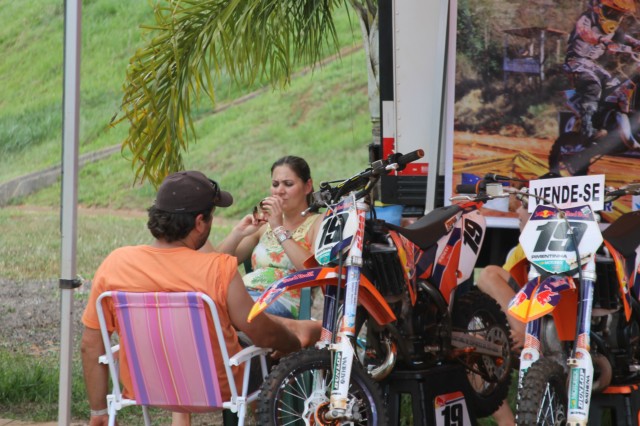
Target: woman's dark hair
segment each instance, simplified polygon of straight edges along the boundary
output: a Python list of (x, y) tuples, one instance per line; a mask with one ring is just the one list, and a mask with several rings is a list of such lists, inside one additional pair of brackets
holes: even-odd
[[(311, 174), (309, 165), (303, 158), (295, 156), (285, 156), (275, 161), (271, 167), (271, 174), (274, 170), (277, 167), (285, 165), (289, 167), (304, 183), (308, 182), (311, 178)], [(307, 194), (306, 200), (308, 204), (311, 204), (313, 197), (312, 198), (313, 187), (311, 193)]]
[(148, 209), (148, 218), (147, 227), (156, 239), (162, 239), (169, 243), (180, 240), (186, 237), (195, 226), (195, 220), (198, 215), (202, 214), (205, 221), (210, 221), (214, 208), (205, 211), (184, 213), (172, 213), (160, 210), (153, 206)]

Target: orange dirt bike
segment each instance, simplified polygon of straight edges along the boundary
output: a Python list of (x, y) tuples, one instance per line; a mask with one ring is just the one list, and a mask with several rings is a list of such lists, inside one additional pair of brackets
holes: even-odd
[[(520, 243), (531, 265), (529, 280), (514, 297), (509, 308), (510, 314), (526, 323), (525, 343), (520, 358), (519, 380), (516, 422), (520, 425), (587, 425), (592, 394), (603, 390), (609, 386), (640, 381), (640, 306), (638, 302), (640, 251), (640, 212), (625, 213), (602, 233), (593, 208), (587, 204), (561, 208), (537, 196), (543, 203), (536, 206), (520, 236)], [(622, 195), (640, 193), (640, 184), (605, 193), (610, 201)], [(518, 192), (519, 197), (534, 197), (532, 193)]]
[(639, 105), (637, 85), (640, 81), (639, 67), (640, 61), (640, 54), (634, 52), (627, 46), (618, 46), (616, 52), (629, 54), (636, 64), (634, 68), (634, 75), (622, 82), (616, 78), (603, 88), (603, 93), (596, 112), (593, 117), (593, 127), (598, 130), (605, 130), (606, 135), (593, 139), (589, 139), (583, 136), (580, 131), (580, 115), (577, 104), (578, 100), (575, 90), (565, 91), (566, 103), (572, 113), (571, 117), (564, 123), (559, 136), (552, 146), (549, 156), (549, 171), (560, 176), (560, 170), (565, 170), (569, 175), (576, 176), (587, 175), (590, 165), (605, 155), (622, 155), (640, 158), (640, 114), (637, 109)]
[(315, 267), (296, 272), (272, 284), (256, 302), (250, 317), (257, 315), (286, 290), (321, 285), (325, 295), (322, 338), (315, 347), (283, 358), (263, 383), (258, 412), (260, 424), (270, 425), (299, 424), (334, 425), (351, 424), (380, 426), (388, 424), (386, 407), (377, 382), (385, 378), (395, 369), (422, 371), (443, 363), (458, 363), (466, 367), (473, 394), (465, 395), (467, 404), (473, 404), (476, 415), (485, 416), (495, 411), (507, 394), (510, 382), (511, 357), (509, 328), (505, 315), (493, 299), (477, 291), (457, 291), (472, 274), (485, 234), (485, 220), (478, 209), (491, 195), (464, 196), (466, 202), (436, 209), (405, 228), (366, 216), (371, 211), (369, 194), (382, 175), (401, 168), (423, 155), (421, 150), (404, 155), (396, 154), (387, 159), (374, 162), (364, 171), (346, 180), (321, 184), (311, 208), (327, 208), (315, 244)]

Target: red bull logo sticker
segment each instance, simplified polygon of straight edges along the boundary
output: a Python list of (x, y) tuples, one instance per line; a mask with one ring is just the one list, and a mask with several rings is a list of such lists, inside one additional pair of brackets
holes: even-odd
[(552, 298), (555, 298), (558, 294), (558, 293), (549, 289), (546, 289), (542, 291), (537, 293), (535, 297), (536, 301), (543, 306), (548, 304), (551, 302)]
[(587, 208), (585, 208), (578, 210), (566, 210), (565, 213), (566, 217), (571, 219), (573, 220), (586, 219), (590, 219), (591, 217), (591, 211), (588, 207), (589, 206), (584, 206)]
[(541, 282), (537, 279), (531, 280), (514, 296), (509, 305), (509, 314), (523, 322), (527, 322), (541, 317), (552, 311), (559, 303), (561, 296), (560, 292), (569, 289), (575, 289), (573, 283), (564, 277), (560, 278), (552, 276)]
[(305, 282), (316, 279), (318, 274), (319, 270), (309, 270), (298, 273), (293, 274), (282, 278), (281, 283), (286, 287), (298, 283)]
[(529, 298), (526, 293), (521, 289), (513, 298), (509, 305), (509, 313), (517, 319), (523, 322), (526, 322), (530, 304)]
[(509, 314), (523, 322), (527, 322), (531, 303), (531, 297), (539, 283), (538, 279), (534, 279), (525, 284), (525, 285), (514, 297), (509, 304)]
[(536, 211), (533, 216), (533, 219), (539, 218), (543, 218), (546, 219), (555, 216), (556, 212), (551, 210), (545, 209), (544, 210)]
[(550, 281), (545, 281), (538, 287), (530, 307), (529, 319), (535, 319), (550, 313), (556, 307), (560, 300), (560, 294)]

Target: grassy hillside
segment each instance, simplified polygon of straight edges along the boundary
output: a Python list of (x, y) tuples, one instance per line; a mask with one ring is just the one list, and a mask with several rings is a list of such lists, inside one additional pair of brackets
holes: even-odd
[[(196, 130), (200, 138), (185, 157), (185, 167), (206, 171), (235, 195), (237, 202), (230, 209), (220, 209), (221, 214), (232, 216), (243, 214), (268, 192), (269, 168), (274, 160), (285, 154), (301, 155), (309, 161), (315, 182), (342, 177), (355, 173), (367, 161), (367, 145), (370, 139), (370, 124), (367, 105), (366, 76), (359, 71), (364, 65), (364, 52), (360, 50), (353, 54), (293, 81), (290, 89), (284, 92), (269, 92), (217, 114), (205, 115), (196, 122)], [(122, 208), (148, 207), (155, 190), (148, 184), (132, 188), (133, 173), (128, 159), (116, 153), (107, 160), (89, 165), (81, 170), (78, 195), (80, 204), (87, 206)], [(21, 201), (28, 204), (49, 205), (53, 206), (59, 204), (59, 184)]]
[[(0, 16), (0, 49), (3, 59), (0, 63), (0, 144), (0, 182), (60, 163), (61, 153), (64, 2), (57, 0), (25, 0), (20, 2), (3, 2), (3, 12)], [(313, 97), (308, 89), (297, 93), (307, 93), (311, 98), (287, 97), (270, 91), (261, 97), (271, 100), (255, 102), (253, 108), (266, 109), (265, 105), (296, 101), (301, 109), (278, 110), (277, 114), (284, 114), (290, 118), (269, 130), (273, 116), (255, 116), (252, 123), (245, 112), (235, 120), (235, 132), (210, 115), (212, 108), (206, 101), (195, 109), (201, 117), (198, 123), (200, 142), (186, 162), (191, 166), (223, 171), (231, 183), (243, 181), (242, 177), (233, 177), (235, 168), (224, 168), (221, 164), (234, 164), (233, 157), (221, 163), (220, 155), (216, 157), (214, 165), (208, 167), (200, 148), (211, 154), (219, 149), (227, 157), (225, 147), (242, 145), (237, 134), (253, 137), (241, 142), (248, 153), (267, 148), (249, 148), (244, 145), (258, 139), (264, 144), (273, 143), (281, 147), (260, 157), (250, 155), (258, 170), (265, 170), (277, 155), (291, 152), (300, 140), (310, 146), (338, 143), (333, 133), (328, 142), (322, 132), (336, 123), (361, 119), (355, 117), (366, 105), (366, 97), (344, 93), (342, 105), (328, 100), (341, 92), (341, 87), (357, 86), (363, 89), (366, 76), (362, 55), (355, 58), (345, 58), (340, 72), (333, 77), (338, 83), (321, 84), (326, 70), (317, 70), (310, 86), (319, 86)], [(107, 124), (118, 109), (127, 63), (136, 48), (143, 45), (143, 35), (140, 24), (153, 24), (152, 2), (121, 0), (93, 0), (82, 2), (82, 42), (80, 154), (120, 143), (126, 132), (126, 125), (107, 130)], [(138, 197), (124, 195), (134, 178), (126, 159), (119, 157), (97, 165), (94, 170), (83, 170), (80, 183), (80, 192), (84, 202), (93, 205), (115, 204), (123, 207), (129, 201), (139, 202)], [(359, 45), (359, 29), (344, 10), (336, 20), (342, 46)], [(221, 103), (260, 87), (259, 82), (254, 88), (237, 88), (223, 78), (217, 86), (217, 100)], [(329, 121), (316, 123), (318, 131), (313, 130), (315, 117), (309, 117), (308, 112), (316, 107), (309, 102), (319, 102), (323, 106), (331, 104), (331, 112), (320, 114)], [(300, 132), (291, 140), (279, 130), (290, 126), (306, 127), (307, 136)], [(314, 166), (314, 149), (303, 149)], [(343, 134), (338, 140), (344, 141), (345, 126), (336, 125), (335, 130)], [(365, 122), (347, 126), (364, 130), (367, 125), (365, 113)], [(353, 135), (354, 140), (368, 137), (368, 133)], [(228, 113), (224, 122), (233, 122), (232, 116), (238, 113)], [(106, 199), (98, 199), (101, 191), (110, 196)], [(109, 176), (106, 181), (96, 180), (99, 175)], [(324, 151), (319, 151), (317, 159), (325, 158)], [(204, 144), (209, 142), (216, 144), (205, 148)], [(48, 195), (33, 200), (47, 200)], [(246, 158), (234, 162), (246, 163)], [(95, 192), (94, 185), (102, 190)], [(121, 194), (113, 199), (112, 194)]]

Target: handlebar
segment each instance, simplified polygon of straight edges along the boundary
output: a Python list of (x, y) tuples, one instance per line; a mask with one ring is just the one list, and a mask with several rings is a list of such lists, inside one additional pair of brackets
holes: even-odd
[[(361, 198), (371, 191), (381, 176), (397, 170), (403, 170), (406, 165), (423, 157), (425, 152), (421, 149), (419, 149), (406, 154), (396, 153), (391, 155), (386, 159), (374, 161), (363, 171), (347, 179), (340, 181), (322, 182), (318, 191), (312, 193), (312, 201), (308, 209), (301, 214), (304, 216), (310, 212), (314, 212), (323, 207), (336, 202), (345, 195), (354, 191), (358, 191), (355, 198)], [(338, 183), (332, 187), (333, 183)]]
[(456, 186), (456, 192), (459, 194), (474, 194), (473, 196), (469, 195), (453, 197), (450, 200), (472, 200), (484, 202), (496, 198), (504, 198), (516, 190), (511, 188), (503, 188), (502, 182), (516, 181), (521, 182), (525, 182), (527, 181), (517, 178), (513, 178), (493, 173), (488, 173), (475, 184), (460, 184)]
[[(470, 194), (461, 196), (452, 197), (451, 200), (471, 200), (484, 202), (496, 198), (506, 197), (513, 194), (525, 204), (529, 197), (533, 197), (542, 202), (548, 205), (555, 206), (553, 202), (541, 196), (530, 193), (524, 188), (519, 190), (510, 187), (502, 188), (501, 182), (508, 181), (529, 182), (526, 180), (519, 179), (492, 173), (488, 173), (475, 184), (461, 184), (456, 186), (456, 192), (460, 194)], [(610, 202), (626, 195), (640, 195), (640, 183), (632, 183), (617, 189), (613, 188), (605, 188), (605, 201)], [(546, 175), (540, 178), (547, 177)]]
[(618, 189), (605, 189), (605, 201), (609, 202), (613, 201), (625, 195), (640, 195), (640, 183), (633, 183), (622, 187)]
[(401, 156), (394, 161), (400, 166), (399, 170), (405, 169), (406, 165), (419, 159), (424, 156), (424, 151), (421, 149), (419, 149), (408, 153), (404, 155), (399, 155)]

